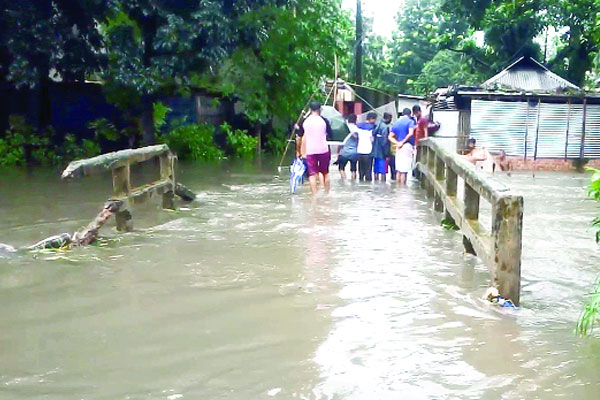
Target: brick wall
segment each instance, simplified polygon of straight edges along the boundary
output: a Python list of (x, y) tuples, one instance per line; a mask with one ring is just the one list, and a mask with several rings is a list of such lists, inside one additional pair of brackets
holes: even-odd
[[(522, 170), (545, 171), (569, 171), (578, 170), (577, 166), (581, 165), (578, 160), (550, 159), (539, 159), (535, 160), (532, 158), (523, 159), (523, 157), (507, 157), (512, 163), (513, 170)], [(588, 166), (600, 168), (600, 159), (592, 159), (583, 165)]]

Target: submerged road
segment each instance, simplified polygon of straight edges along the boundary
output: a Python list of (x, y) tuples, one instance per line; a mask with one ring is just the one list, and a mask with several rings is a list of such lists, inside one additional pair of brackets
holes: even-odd
[[(248, 166), (202, 167), (184, 166), (178, 177), (199, 195), (198, 201), (175, 212), (157, 212), (157, 205), (148, 205), (135, 211), (136, 232), (118, 235), (109, 229), (99, 245), (67, 252), (44, 252), (0, 258), (0, 399), (399, 399), (512, 399), (600, 399), (600, 359), (597, 340), (579, 339), (572, 333), (584, 300), (598, 271), (600, 256), (588, 227), (597, 210), (594, 203), (585, 201), (586, 176), (560, 173), (520, 174), (500, 178), (525, 196), (524, 236), (521, 311), (498, 308), (480, 298), (490, 282), (487, 268), (476, 258), (463, 253), (460, 233), (444, 231), (417, 185), (401, 188), (388, 184), (349, 184), (333, 179), (331, 194), (311, 202), (307, 187), (290, 197), (286, 179), (273, 179), (273, 169)], [(19, 246), (62, 231), (73, 231), (93, 218), (111, 188), (108, 176), (64, 183), (47, 170), (30, 175), (13, 171), (0, 176), (0, 241)]]

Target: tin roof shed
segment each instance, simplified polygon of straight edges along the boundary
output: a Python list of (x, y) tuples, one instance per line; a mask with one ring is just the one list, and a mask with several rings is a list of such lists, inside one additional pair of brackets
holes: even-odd
[(502, 71), (486, 81), (480, 87), (490, 89), (505, 89), (518, 91), (537, 92), (581, 91), (581, 88), (562, 78), (549, 70), (544, 66), (535, 60), (529, 57), (521, 57)]

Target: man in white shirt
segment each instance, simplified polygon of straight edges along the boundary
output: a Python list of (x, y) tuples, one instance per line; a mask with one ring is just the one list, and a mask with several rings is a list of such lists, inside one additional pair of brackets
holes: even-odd
[[(372, 181), (372, 172), (373, 162), (372, 151), (374, 138), (373, 135), (373, 130), (375, 126), (376, 114), (370, 112), (367, 116), (367, 121), (357, 125), (351, 124), (348, 125), (351, 132), (356, 132), (358, 136), (358, 144), (357, 148), (358, 158), (359, 180), (362, 181)], [(353, 114), (348, 117), (349, 122)], [(353, 117), (354, 121), (356, 121), (356, 116)]]

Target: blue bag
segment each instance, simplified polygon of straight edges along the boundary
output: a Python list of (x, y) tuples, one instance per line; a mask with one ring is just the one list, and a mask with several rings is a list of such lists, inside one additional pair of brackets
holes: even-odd
[(301, 158), (295, 158), (290, 168), (290, 194), (294, 194), (297, 188), (298, 184), (300, 184), (303, 180), (304, 175), (306, 170), (306, 166)]

